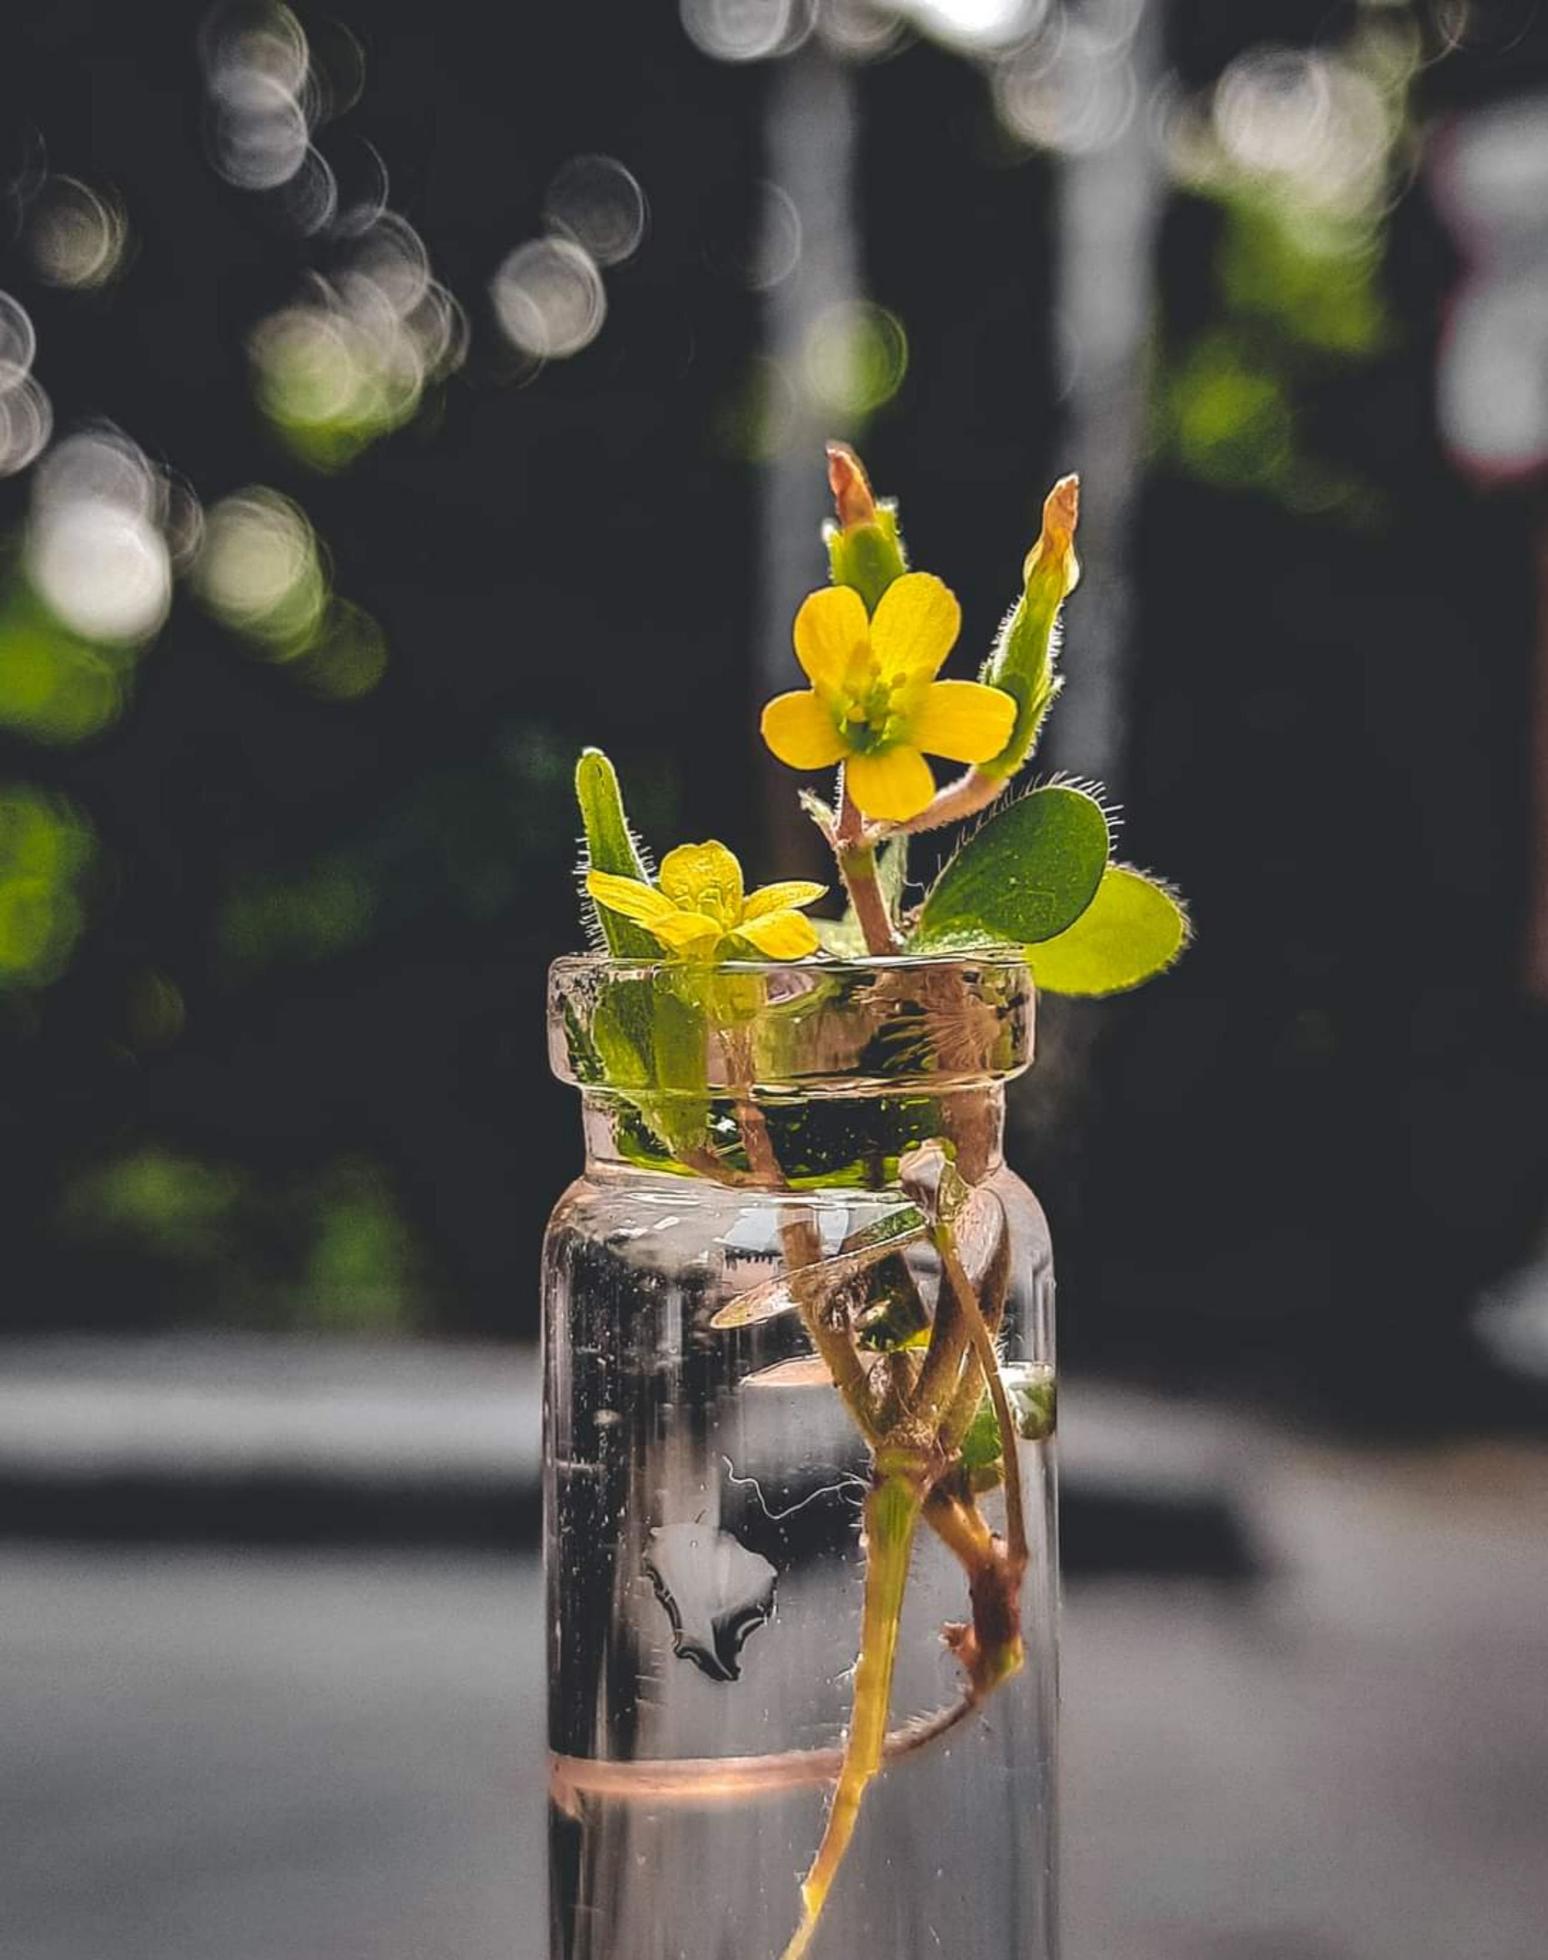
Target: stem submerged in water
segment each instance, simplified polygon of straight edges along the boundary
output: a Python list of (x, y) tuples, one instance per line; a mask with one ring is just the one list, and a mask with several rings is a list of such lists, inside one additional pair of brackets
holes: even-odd
[(865, 1791), (882, 1765), (899, 1628), (915, 1530), (920, 1513), (926, 1474), (915, 1469), (886, 1475), (869, 1493), (865, 1508), (866, 1576), (860, 1647), (855, 1669), (853, 1706), (841, 1771), (830, 1802), (823, 1839), (802, 1886), (803, 1916), (784, 1953), (783, 1960), (801, 1960), (807, 1953), (829, 1893), (853, 1835)]
[[(915, 1177), (904, 1166), (903, 1185), (926, 1212), (944, 1276), (936, 1319), (911, 1406), (877, 1395), (845, 1310), (822, 1282), (822, 1240), (808, 1208), (793, 1203), (778, 1227), (792, 1288), (807, 1331), (872, 1453), (875, 1477), (865, 1505), (865, 1592), (850, 1719), (822, 1838), (801, 1888), (802, 1916), (781, 1960), (804, 1960), (853, 1837), (867, 1789), (891, 1755), (902, 1752), (887, 1725), (903, 1604), (917, 1525), (923, 1516), (968, 1575), (972, 1623), (943, 1629), (966, 1675), (964, 1709), (977, 1705), (1023, 1664), (1019, 1595), (1028, 1557), (1015, 1432), (993, 1342), (1009, 1277), (1003, 1238), (984, 1271), (988, 1315), (965, 1267), (925, 1160), (949, 1161), (939, 1142), (913, 1153)], [(999, 1424), (1009, 1543), (1000, 1542), (983, 1517), (959, 1464), (963, 1433), (987, 1387)], [(721, 1033), (749, 1172), (763, 1189), (787, 1187), (781, 1164), (753, 1088), (754, 1058), (744, 1029)]]

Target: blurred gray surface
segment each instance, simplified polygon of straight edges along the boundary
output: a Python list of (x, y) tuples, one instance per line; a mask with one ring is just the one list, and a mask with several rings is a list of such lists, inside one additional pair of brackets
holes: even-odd
[(53, 1552), (33, 1547), (0, 1550), (0, 1946), (6, 1960), (501, 1960), (541, 1955), (544, 1805), (539, 1593), (534, 1561), (200, 1553)]
[(123, 1476), (194, 1477), (206, 1484), (263, 1474), (349, 1481), (386, 1479), (396, 1487), (451, 1481), (535, 1482), (539, 1472), (541, 1395), (535, 1349), (509, 1346), (178, 1333), (141, 1337), (68, 1337), (9, 1341), (0, 1346), (0, 1472), (81, 1480)]
[[(1112, 1579), (1071, 1589), (1065, 1647), (1067, 1960), (1544, 1960), (1548, 1936), (1548, 1453), (1495, 1446), (1391, 1457), (1327, 1450), (1235, 1424), (1229, 1454), (1275, 1573), (1257, 1587)], [(541, 1612), (531, 1560), (104, 1550), (0, 1547), (0, 1954), (16, 1960), (542, 1960)]]

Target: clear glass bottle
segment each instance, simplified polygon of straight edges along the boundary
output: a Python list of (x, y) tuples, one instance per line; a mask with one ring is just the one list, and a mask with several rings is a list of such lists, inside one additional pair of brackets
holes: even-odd
[[(1025, 965), (1009, 956), (685, 969), (566, 958), (550, 978), (550, 1041), (555, 1070), (583, 1091), (586, 1168), (555, 1208), (544, 1256), (546, 1529), (551, 1737), (551, 1960), (772, 1960), (797, 1949), (817, 1960), (1052, 1960), (1056, 1954), (1054, 1784), (1057, 1570), (1054, 1512), (1052, 1265), (1042, 1209), (1001, 1157), (1004, 1084), (1031, 1062), (1034, 990)], [(790, 1947), (851, 1721), (870, 1545), (861, 1520), (901, 1441), (918, 1509), (896, 1646), (884, 1755), (808, 1947)], [(1014, 1425), (1027, 1563), (1007, 1581), (1007, 1481), (998, 1411)], [(968, 1286), (999, 1358), (1000, 1400), (987, 1388), (959, 1280)]]

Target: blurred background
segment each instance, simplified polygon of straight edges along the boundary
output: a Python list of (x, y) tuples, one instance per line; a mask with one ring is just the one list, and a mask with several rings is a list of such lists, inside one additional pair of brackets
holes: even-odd
[(1104, 781), (1124, 810), (1123, 855), (1181, 884), (1199, 936), (1177, 973), (1131, 1000), (1044, 1004), (1038, 1068), (1018, 1092), (1013, 1152), (1055, 1225), (1067, 1371), (1067, 1882), (1071, 1960), (1541, 1960), (1548, 1921), (1548, 1448), (1548, 9), (1526, 0), (709, 0), (593, 11), (357, 0), (351, 9), (11, 0), (0, 68), (0, 1750), (0, 1948), (9, 1960), (539, 1959), (543, 1852), (535, 1267), (543, 1218), (580, 1154), (577, 1110), (545, 1071), (545, 963), (577, 943), (570, 768), (583, 742), (609, 750), (651, 844), (718, 834), (762, 881), (809, 849), (755, 738), (757, 703), (790, 680), (788, 618), (822, 572), (823, 438), (849, 437), (902, 507), (912, 554), (962, 595), (969, 655), (988, 645), (1054, 476), (1082, 471), (1084, 585), (1071, 601), (1050, 763)]

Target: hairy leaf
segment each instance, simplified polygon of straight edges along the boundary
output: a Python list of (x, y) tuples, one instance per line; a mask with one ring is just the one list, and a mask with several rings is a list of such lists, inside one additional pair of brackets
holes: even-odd
[(1188, 943), (1191, 930), (1186, 911), (1177, 896), (1163, 884), (1128, 866), (1108, 865), (1092, 904), (1069, 929), (1028, 949), (1028, 961), (1039, 989), (1063, 995), (1107, 995), (1135, 987), (1170, 967)]
[[(608, 757), (599, 750), (592, 748), (584, 749), (576, 767), (575, 788), (584, 827), (586, 867), (650, 884), (650, 874), (639, 846), (627, 822), (616, 772)], [(611, 954), (614, 958), (654, 962), (661, 957), (661, 947), (643, 926), (585, 900)]]
[(1106, 816), (1094, 796), (1067, 785), (1053, 785), (1032, 792), (1000, 811), (979, 829), (947, 864), (924, 902), (914, 944), (925, 947), (950, 943), (1026, 945), (1049, 940), (1072, 925), (1091, 903), (1101, 881), (1110, 843)]

